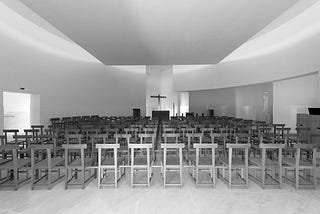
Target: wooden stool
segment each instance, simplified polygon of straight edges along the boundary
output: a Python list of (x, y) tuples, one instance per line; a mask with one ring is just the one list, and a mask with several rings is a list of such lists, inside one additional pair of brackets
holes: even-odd
[[(255, 181), (259, 184), (261, 184), (262, 188), (265, 188), (265, 186), (276, 187), (282, 188), (282, 151), (286, 145), (282, 144), (270, 144), (260, 143), (259, 147), (262, 151), (261, 152), (261, 157), (259, 158), (251, 158), (249, 159), (250, 163), (254, 166), (249, 167), (254, 170), (254, 174), (249, 176)], [(256, 169), (261, 170), (261, 180), (257, 177), (256, 173)], [(270, 177), (275, 183), (266, 183), (266, 176)], [(272, 157), (267, 159), (267, 150), (276, 151), (271, 153)], [(266, 172), (267, 170), (271, 170), (272, 171), (272, 175), (271, 175)], [(276, 171), (278, 171), (278, 180), (276, 177)], [(278, 157), (274, 157), (272, 156), (276, 155), (277, 153)]]
[[(63, 166), (64, 160), (65, 162), (64, 158), (58, 157), (51, 158), (51, 154), (55, 146), (51, 145), (30, 145), (31, 153), (31, 189), (33, 190), (36, 184), (37, 183), (41, 181), (43, 179), (47, 177), (48, 181), (47, 185), (49, 190), (51, 189), (53, 184), (57, 182), (64, 176), (60, 176), (60, 168)], [(52, 172), (53, 172), (56, 171), (58, 175), (58, 177), (56, 180), (52, 180)], [(46, 170), (44, 175), (37, 179), (38, 176), (34, 176), (40, 174), (43, 169)], [(46, 157), (44, 159), (43, 157), (43, 153), (46, 153)], [(41, 153), (37, 155), (37, 159), (35, 156), (35, 153), (38, 153), (37, 152)], [(39, 169), (40, 173), (35, 173)], [(44, 186), (42, 185), (36, 185), (39, 186)]]
[[(211, 187), (215, 187), (216, 183), (216, 177), (215, 156), (215, 150), (218, 146), (218, 144), (206, 144), (196, 143), (198, 144), (193, 144), (193, 146), (196, 150), (196, 159), (195, 159), (191, 156), (190, 160), (191, 164), (195, 167), (192, 174), (193, 179), (195, 179), (196, 183), (196, 187), (199, 187), (199, 185), (207, 185), (209, 184), (213, 186)], [(199, 180), (199, 175), (200, 171), (205, 171), (210, 172), (210, 176), (212, 183), (200, 183)], [(211, 155), (210, 155), (206, 152), (202, 154), (201, 155), (201, 150), (211, 150)]]
[[(225, 157), (220, 158), (220, 161), (222, 165), (222, 180), (227, 183), (230, 189), (234, 186), (244, 187), (248, 188), (249, 184), (248, 175), (248, 152), (251, 145), (249, 144), (231, 144), (229, 143), (225, 145), (228, 150), (228, 159), (224, 158)], [(232, 170), (239, 170), (240, 168), (241, 174), (236, 173), (240, 178), (239, 182), (234, 182), (232, 179)], [(239, 150), (243, 150), (246, 152), (240, 157), (238, 157), (237, 151), (239, 151)], [(229, 170), (228, 171), (228, 180), (225, 176), (225, 169)], [(235, 157), (233, 157), (233, 152), (235, 149)]]
[[(118, 144), (97, 144), (95, 145), (98, 150), (98, 188), (99, 190), (101, 186), (113, 186), (117, 189), (118, 181), (125, 175), (124, 168), (122, 173), (120, 166), (121, 164), (124, 165), (124, 161), (122, 158), (118, 158), (118, 150), (121, 146)], [(103, 183), (103, 179), (107, 176), (108, 169), (114, 171), (114, 183)], [(102, 150), (111, 150), (112, 154), (113, 157), (103, 157)]]
[[(182, 154), (182, 149), (186, 146), (183, 144), (175, 144), (177, 143), (172, 144), (168, 144), (164, 143), (166, 144), (161, 144), (161, 148), (163, 149), (163, 157), (162, 172), (163, 176), (164, 188), (167, 186), (180, 186), (182, 189), (183, 184), (182, 179), (183, 175)], [(178, 183), (167, 183), (166, 181), (167, 171), (178, 171), (180, 175), (180, 182)], [(167, 158), (167, 152), (171, 152), (173, 151), (177, 153), (177, 154), (172, 157)]]
[[(29, 180), (28, 172), (30, 164), (30, 159), (18, 158), (18, 154), (17, 150), (19, 149), (19, 145), (3, 145), (1, 146), (0, 147), (0, 152), (2, 153), (2, 157), (0, 160), (0, 172), (3, 170), (7, 171), (7, 177), (4, 179), (0, 177), (1, 182), (0, 187), (8, 188), (12, 188), (17, 191), (19, 185), (28, 180)], [(26, 173), (26, 179), (21, 181), (19, 181), (19, 173), (24, 173), (22, 172)], [(13, 171), (13, 184), (5, 185), (6, 184), (10, 182), (10, 171)]]
[[(290, 182), (295, 184), (295, 188), (297, 189), (301, 186), (310, 187), (310, 186), (316, 189), (317, 179), (316, 173), (317, 157), (317, 149), (319, 146), (315, 144), (294, 144), (294, 148), (295, 150), (294, 155), (295, 156), (290, 158), (286, 157), (283, 158), (283, 162), (285, 171), (285, 176), (286, 180)], [(293, 182), (288, 176), (288, 170), (290, 170), (294, 171), (294, 176), (293, 176), (295, 180)], [(305, 182), (304, 184), (300, 183), (300, 178)], [(307, 152), (309, 154), (305, 154), (303, 158), (303, 152)], [(300, 171), (304, 171), (303, 175), (302, 177)], [(308, 175), (307, 176), (307, 171), (309, 171)]]
[[(65, 150), (65, 189), (67, 189), (69, 185), (70, 186), (74, 186), (79, 185), (84, 189), (86, 184), (90, 182), (93, 179), (94, 175), (93, 176), (91, 170), (93, 169), (89, 168), (92, 164), (93, 161), (92, 158), (85, 158), (84, 150), (87, 148), (87, 144), (70, 144), (68, 145), (62, 145)], [(70, 151), (74, 152), (76, 150), (80, 150), (79, 154), (81, 155), (79, 156), (75, 156), (70, 158)], [(72, 183), (73, 179), (77, 179), (78, 173), (79, 172), (81, 173), (81, 177), (80, 182), (76, 183)], [(85, 180), (85, 171), (89, 172), (89, 178)], [(69, 180), (69, 172), (70, 170), (73, 174)]]
[[(143, 144), (129, 144), (129, 147), (131, 155), (131, 187), (138, 186), (146, 186), (150, 187), (150, 183), (152, 175), (152, 170), (151, 166), (153, 161), (150, 156), (150, 150), (152, 149), (153, 145), (154, 144), (149, 143), (145, 143)], [(147, 171), (147, 182), (145, 183), (135, 183), (134, 180), (134, 172), (138, 172), (139, 171)], [(136, 156), (135, 150), (139, 150), (138, 154)], [(146, 155), (142, 154), (146, 151)]]

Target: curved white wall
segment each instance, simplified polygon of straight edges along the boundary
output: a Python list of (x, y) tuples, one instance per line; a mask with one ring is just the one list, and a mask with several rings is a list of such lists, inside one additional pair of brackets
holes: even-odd
[[(0, 28), (0, 107), (3, 101), (2, 96), (2, 91), (15, 92), (19, 92), (20, 87), (26, 87), (26, 93), (37, 94), (41, 96), (40, 122), (43, 124), (48, 124), (50, 118), (55, 117), (96, 114), (103, 115), (132, 115), (132, 108), (140, 108), (144, 116), (145, 108), (145, 66), (128, 66), (122, 67), (110, 66), (106, 66), (99, 62), (92, 62), (85, 60), (76, 59), (40, 48), (28, 42), (11, 36), (4, 28)], [(0, 113), (0, 131), (3, 127), (3, 108)]]
[[(264, 34), (260, 34), (252, 39), (246, 42), (217, 65), (197, 66), (174, 66), (174, 88), (178, 91), (213, 89), (248, 85), (284, 79), (308, 74), (319, 71), (320, 65), (319, 57), (320, 55), (320, 25), (320, 1), (309, 1), (304, 0), (299, 2), (283, 14), (277, 19), (263, 30)], [(291, 13), (296, 15), (290, 15), (291, 19), (279, 26), (277, 23), (284, 19)], [(300, 13), (296, 14), (298, 10)]]
[(308, 39), (279, 51), (270, 54), (248, 59), (230, 62), (224, 62), (216, 65), (206, 66), (202, 66), (198, 69), (188, 69), (188, 66), (182, 68), (179, 66), (174, 66), (174, 89), (177, 91), (188, 91), (195, 90), (214, 89), (239, 86), (254, 84), (278, 80), (299, 76), (319, 71), (320, 67), (320, 62), (319, 58), (320, 54), (320, 41), (320, 33), (308, 38)]

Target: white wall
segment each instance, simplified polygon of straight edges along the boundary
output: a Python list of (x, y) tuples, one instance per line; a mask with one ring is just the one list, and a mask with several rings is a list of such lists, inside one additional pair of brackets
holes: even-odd
[(22, 130), (30, 128), (30, 112), (31, 108), (30, 101), (30, 94), (20, 93), (3, 92), (3, 96), (4, 118), (4, 128), (7, 129), (19, 129), (21, 134), (24, 131)]
[(151, 96), (156, 96), (159, 94), (167, 97), (161, 99), (161, 110), (170, 110), (170, 116), (174, 115), (173, 114), (173, 102), (175, 101), (175, 97), (173, 89), (173, 73), (171, 65), (146, 65), (146, 71), (147, 75), (146, 76), (146, 115), (151, 116), (153, 110), (160, 110), (158, 104), (158, 99), (154, 98), (151, 98)]
[(233, 88), (226, 88), (224, 89), (209, 90), (197, 91), (193, 91), (189, 92), (189, 111), (191, 112), (198, 113), (199, 116), (203, 115), (201, 114), (207, 115), (209, 114), (208, 110), (208, 106), (213, 106), (215, 116), (235, 116), (236, 109), (235, 94), (235, 89)]
[[(132, 115), (132, 108), (140, 108), (143, 116), (145, 112), (145, 67), (131, 71), (127, 66), (124, 70), (120, 67), (106, 66), (100, 63), (85, 62), (62, 57), (42, 51), (42, 50), (19, 41), (0, 33), (0, 92), (5, 91), (18, 92), (20, 87), (26, 87), (27, 93), (40, 95), (41, 98), (40, 123), (44, 124), (48, 124), (50, 118), (55, 117), (96, 114), (103, 115)], [(1, 116), (0, 123), (3, 124), (3, 117)], [(2, 98), (0, 104), (2, 107)]]
[(40, 104), (40, 95), (31, 94), (30, 97), (30, 125), (37, 125), (41, 124), (40, 121), (41, 121), (40, 118), (41, 107)]
[(272, 122), (272, 101), (273, 103), (272, 83), (262, 83), (253, 85), (238, 87), (235, 88), (236, 108), (236, 117), (247, 119), (263, 121)]
[[(205, 90), (193, 91), (189, 92), (190, 94), (190, 111), (195, 113), (208, 115), (208, 109), (213, 108), (216, 116), (232, 116), (246, 119), (261, 120), (271, 122), (272, 120), (272, 83), (263, 83), (261, 84), (251, 85), (247, 86), (235, 87), (219, 89)], [(264, 96), (268, 99), (266, 109), (263, 108), (264, 102)]]
[(283, 49), (264, 55), (259, 56), (252, 58), (237, 61), (220, 63), (216, 65), (201, 66), (190, 69), (188, 66), (183, 67), (179, 66), (173, 66), (174, 76), (174, 90), (179, 91), (201, 90), (223, 88), (255, 84), (274, 81), (309, 74), (320, 70), (320, 62), (319, 58), (320, 52), (320, 48), (316, 48), (320, 43), (320, 33), (317, 34), (299, 42), (291, 45)]
[(273, 105), (274, 123), (284, 123), (291, 128), (291, 131), (295, 131), (296, 125), (296, 113), (308, 113), (308, 107), (319, 107), (318, 96), (319, 98), (319, 73), (313, 74), (296, 78), (273, 82), (273, 99), (274, 97)]

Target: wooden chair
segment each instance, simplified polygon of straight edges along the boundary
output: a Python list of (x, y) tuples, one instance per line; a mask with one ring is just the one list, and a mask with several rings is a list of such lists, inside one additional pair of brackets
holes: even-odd
[[(186, 146), (183, 144), (176, 144), (178, 143), (168, 144), (165, 143), (160, 145), (163, 150), (163, 156), (162, 171), (164, 188), (167, 186), (180, 186), (182, 189), (183, 183), (183, 179), (182, 181), (183, 173), (182, 153), (182, 149)], [(167, 171), (175, 171), (179, 172), (180, 176), (180, 179), (178, 183), (167, 183)], [(177, 154), (168, 156), (168, 152), (170, 152), (170, 153), (174, 152)]]
[[(229, 188), (232, 188), (233, 186), (244, 187), (248, 188), (249, 184), (248, 173), (248, 157), (249, 149), (251, 145), (249, 144), (232, 144), (228, 143), (227, 142), (226, 147), (228, 150), (228, 158), (224, 157), (220, 158), (220, 162), (222, 165), (222, 180), (228, 184)], [(239, 158), (237, 151), (239, 151), (240, 150), (244, 150), (244, 153), (241, 153), (241, 155)], [(236, 171), (236, 175), (234, 179), (232, 179), (232, 171)], [(228, 178), (226, 178), (225, 174), (225, 170), (228, 170)], [(235, 152), (235, 156), (233, 158), (233, 152)], [(240, 170), (240, 173), (237, 172)]]
[[(195, 160), (191, 155), (190, 162), (193, 167), (194, 165), (194, 169), (192, 175), (193, 179), (195, 179), (196, 183), (196, 187), (199, 187), (199, 185), (207, 185), (209, 184), (213, 186), (211, 187), (215, 187), (216, 183), (216, 177), (215, 156), (215, 150), (218, 146), (218, 144), (209, 144), (195, 143), (197, 144), (193, 144), (193, 146), (196, 150), (196, 156)], [(209, 172), (211, 183), (200, 183), (199, 180), (199, 175), (201, 171), (204, 171)], [(211, 150), (210, 155), (206, 152), (202, 153), (201, 149), (202, 150)]]
[[(259, 147), (261, 150), (261, 157), (259, 158), (249, 158), (250, 164), (252, 164), (253, 165), (249, 167), (254, 170), (253, 171), (253, 175), (250, 174), (250, 176), (253, 180), (254, 181), (261, 185), (262, 188), (265, 188), (266, 186), (283, 188), (282, 187), (282, 153), (285, 146), (284, 144), (270, 144), (260, 143)], [(259, 179), (257, 175), (256, 170), (260, 170), (261, 172), (261, 179)], [(269, 179), (270, 177), (271, 182), (267, 183), (266, 180), (266, 175)], [(270, 151), (269, 156), (268, 158), (267, 156), (267, 150)], [(269, 174), (268, 171), (272, 171), (272, 174)], [(278, 176), (276, 178), (276, 176), (277, 171), (278, 172)]]
[(133, 143), (137, 143), (138, 141), (138, 135), (139, 129), (137, 128), (126, 128), (124, 129), (125, 133), (125, 134), (129, 134), (131, 135), (130, 142)]
[[(64, 160), (65, 162), (64, 158), (60, 157), (51, 157), (54, 149), (54, 145), (30, 145), (31, 153), (31, 189), (33, 190), (37, 183), (39, 184), (36, 186), (48, 186), (49, 191), (51, 189), (53, 184), (58, 182), (59, 181), (63, 178), (60, 171), (63, 166)], [(57, 172), (57, 177), (54, 181), (53, 179), (52, 172)], [(49, 181), (45, 184), (40, 184), (41, 180), (43, 180), (45, 178)], [(41, 176), (41, 171), (45, 170), (43, 176)], [(40, 178), (38, 178), (39, 176), (40, 174)]]
[[(131, 155), (131, 187), (138, 186), (146, 186), (150, 187), (150, 183), (152, 174), (152, 170), (151, 166), (153, 161), (150, 154), (152, 154), (151, 151), (153, 144), (149, 143), (144, 143), (140, 144), (129, 144), (129, 147)], [(140, 171), (147, 171), (147, 182), (143, 183), (139, 182), (135, 182), (135, 173), (136, 173)], [(139, 150), (138, 154), (134, 151)]]
[[(11, 188), (12, 188), (17, 191), (19, 185), (28, 180), (29, 180), (28, 172), (30, 164), (30, 159), (18, 158), (18, 152), (19, 146), (17, 145), (2, 145), (0, 148), (1, 157), (0, 162), (0, 172), (2, 172), (3, 170), (7, 172), (7, 174), (6, 178), (2, 178), (0, 173), (0, 187)], [(19, 181), (19, 174), (25, 172), (26, 176), (25, 180), (23, 180)], [(13, 184), (11, 184), (11, 177), (13, 181)]]
[(170, 128), (172, 127), (168, 128), (170, 127), (166, 128), (163, 128), (163, 133), (166, 134), (172, 133), (172, 134), (176, 133), (176, 129), (174, 128)]
[(0, 145), (5, 145), (5, 137), (6, 139), (5, 135), (0, 135)]
[[(194, 158), (196, 154), (195, 152), (195, 148), (194, 150), (193, 144), (197, 143), (202, 144), (202, 137), (203, 137), (202, 133), (191, 133), (193, 134), (187, 133), (186, 136), (188, 140), (187, 147), (187, 153), (186, 157), (185, 157), (187, 161), (190, 161), (191, 156), (194, 156)], [(190, 162), (189, 163), (190, 165)]]
[[(19, 132), (19, 130), (17, 129), (4, 129), (3, 131), (5, 138), (4, 146), (5, 145), (12, 143), (15, 143), (14, 136), (16, 136)], [(10, 141), (10, 137), (11, 133), (13, 136), (11, 140)]]
[(38, 134), (43, 135), (44, 133), (44, 125), (31, 125), (31, 128), (34, 130), (39, 130)]
[(152, 145), (152, 160), (156, 161), (155, 160), (156, 157), (155, 152), (155, 142), (156, 134), (154, 133), (150, 134), (138, 134), (138, 136), (140, 139), (140, 144), (142, 144), (151, 143)]
[[(74, 186), (79, 185), (84, 189), (86, 184), (87, 184), (92, 180), (95, 175), (93, 174), (92, 176), (92, 168), (88, 168), (92, 165), (93, 159), (91, 158), (85, 158), (85, 151), (83, 151), (87, 148), (87, 144), (66, 144), (62, 146), (65, 150), (65, 189), (67, 189), (69, 185), (70, 186)], [(74, 152), (75, 150), (79, 150), (79, 152), (80, 156), (70, 156), (70, 151)], [(78, 173), (81, 173), (81, 177), (80, 182), (73, 182), (74, 180), (78, 180)], [(89, 172), (89, 176), (86, 180), (85, 176), (85, 172)], [(71, 177), (69, 179), (69, 172), (71, 173)]]
[[(124, 165), (124, 161), (123, 158), (118, 158), (118, 150), (121, 146), (118, 144), (96, 144), (95, 146), (98, 150), (98, 189), (103, 186), (113, 186), (117, 189), (118, 182), (125, 174), (125, 173), (124, 169), (119, 167), (121, 164)], [(109, 170), (110, 172), (110, 170), (114, 172), (114, 181), (113, 183), (107, 182), (103, 182), (103, 181), (107, 176)], [(104, 156), (103, 158), (103, 150), (111, 151), (111, 156)]]
[(180, 135), (179, 133), (163, 133), (162, 136), (164, 139), (164, 144), (171, 143), (175, 143), (175, 144), (179, 143)]
[(143, 128), (143, 132), (146, 134), (156, 134), (157, 129), (155, 128)]
[[(312, 144), (294, 144), (294, 157), (283, 157), (283, 163), (285, 172), (285, 176), (286, 180), (290, 182), (295, 184), (295, 188), (297, 189), (301, 186), (308, 187), (312, 187), (316, 190), (317, 178), (317, 149), (320, 145)], [(291, 180), (288, 175), (289, 170), (294, 171), (294, 177), (293, 175), (294, 180)], [(301, 175), (301, 171), (304, 173)], [(302, 179), (303, 183), (301, 181)]]
[(128, 145), (129, 145), (131, 137), (131, 134), (115, 134), (114, 136), (115, 140), (115, 144), (119, 144), (120, 146), (120, 147), (118, 152), (120, 157), (124, 157), (125, 163), (128, 164), (130, 163), (130, 153)]

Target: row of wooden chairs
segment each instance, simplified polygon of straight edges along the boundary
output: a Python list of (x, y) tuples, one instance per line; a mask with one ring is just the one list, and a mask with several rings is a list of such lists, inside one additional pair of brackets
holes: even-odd
[[(319, 158), (318, 145), (310, 144), (295, 144), (293, 148), (290, 152), (294, 155), (287, 157), (281, 157), (286, 153), (286, 149), (284, 144), (260, 144), (261, 154), (259, 158), (249, 156), (250, 144), (226, 144), (228, 151), (227, 156), (217, 157), (215, 151), (218, 147), (218, 144), (203, 144), (197, 143), (192, 145), (196, 153), (190, 155), (187, 160), (189, 164), (189, 173), (195, 181), (197, 187), (203, 184), (209, 184), (214, 187), (218, 177), (227, 183), (230, 188), (234, 186), (243, 186), (247, 188), (249, 184), (249, 177), (258, 183), (264, 188), (270, 186), (282, 188), (283, 182), (283, 174), (286, 181), (294, 184), (298, 190), (301, 185), (316, 188), (317, 182), (317, 174), (319, 170), (319, 164), (317, 159)], [(41, 186), (41, 182), (45, 177), (49, 181), (45, 184), (50, 190), (54, 183), (62, 179), (61, 172), (64, 169), (65, 188), (79, 184), (82, 188), (96, 176), (96, 168), (98, 172), (98, 187), (114, 185), (116, 188), (120, 178), (124, 176), (125, 172), (125, 167), (123, 158), (118, 152), (120, 144), (97, 144), (98, 154), (98, 165), (94, 166), (94, 159), (85, 156), (86, 144), (64, 145), (65, 153), (64, 157), (52, 157), (53, 145), (31, 145), (31, 159), (23, 158), (18, 158), (17, 152), (19, 148), (15, 145), (0, 146), (4, 158), (0, 159), (0, 171), (7, 171), (7, 176), (1, 179), (2, 183), (13, 180), (13, 187), (16, 191), (20, 183), (19, 178), (21, 173), (26, 174), (25, 179), (31, 179), (31, 187), (33, 190), (37, 183)], [(152, 144), (148, 143), (146, 144), (129, 144), (131, 159), (130, 163), (131, 181), (131, 186), (143, 185), (150, 186), (150, 182), (152, 175), (153, 164), (152, 151)], [(160, 145), (163, 150), (163, 157), (161, 167), (164, 187), (174, 185), (182, 187), (183, 165), (183, 158), (182, 151), (184, 144), (169, 143)], [(145, 183), (135, 182), (135, 173), (141, 171), (147, 171), (147, 179)], [(168, 182), (167, 177), (167, 173), (176, 171), (180, 174), (179, 182), (175, 183)], [(201, 183), (199, 177), (202, 171), (209, 172), (211, 183)], [(114, 181), (111, 183), (105, 183), (104, 181), (110, 171), (114, 171)], [(69, 155), (79, 149), (77, 156)], [(53, 181), (53, 173), (58, 174)], [(105, 152), (102, 150), (111, 150), (112, 152)], [(29, 169), (32, 175), (29, 177)], [(172, 154), (173, 151), (177, 153)]]

